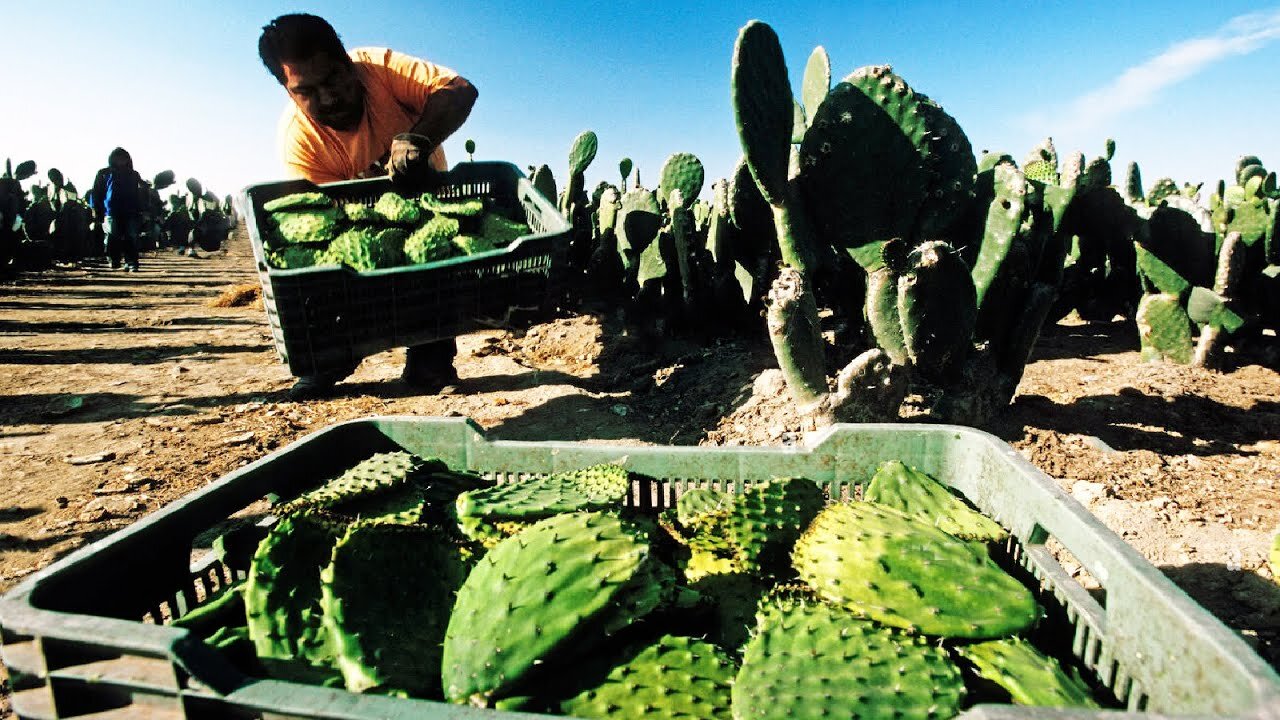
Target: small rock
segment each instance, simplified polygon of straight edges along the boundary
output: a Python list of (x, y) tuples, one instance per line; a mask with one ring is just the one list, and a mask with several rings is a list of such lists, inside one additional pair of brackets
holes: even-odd
[(264, 406), (262, 402), (254, 401), (252, 402), (243, 403), (234, 407), (233, 411), (237, 413), (244, 413), (260, 409)]
[(73, 465), (87, 465), (110, 461), (115, 458), (115, 452), (106, 451), (90, 455), (78, 456), (71, 456), (64, 458), (64, 462)]
[(612, 412), (620, 417), (625, 417), (629, 413), (630, 409), (626, 405), (620, 404), (615, 404), (610, 408)]
[(256, 433), (249, 431), (244, 433), (228, 437), (222, 441), (222, 445), (227, 446), (241, 445), (249, 442), (254, 439)]
[(181, 365), (174, 365), (169, 373), (174, 377), (178, 377), (185, 373), (189, 372), (188, 368)]
[(1108, 496), (1108, 489), (1104, 484), (1081, 480), (1073, 484), (1071, 492), (1072, 496), (1079, 502), (1084, 505), (1088, 506)]
[(107, 515), (106, 509), (100, 508), (86, 509), (79, 514), (78, 521), (88, 523), (98, 522), (106, 519)]

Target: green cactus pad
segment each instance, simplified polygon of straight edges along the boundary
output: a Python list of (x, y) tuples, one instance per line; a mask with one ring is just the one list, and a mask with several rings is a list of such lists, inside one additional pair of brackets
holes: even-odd
[(786, 568), (789, 554), (796, 541), (825, 504), (825, 496), (815, 483), (803, 478), (779, 478), (752, 485), (736, 496), (723, 525), (729, 536), (735, 558), (747, 572), (774, 574)]
[(931, 525), (875, 503), (860, 502), (830, 506), (820, 513), (796, 545), (792, 559), (800, 577), (826, 599), (886, 625), (931, 635), (980, 639), (998, 638), (1026, 629), (1041, 615), (1032, 593), (993, 562), (983, 546), (964, 542)]
[(705, 172), (701, 161), (692, 153), (677, 153), (668, 157), (660, 172), (660, 181), (657, 193), (663, 204), (671, 205), (671, 194), (675, 189), (681, 193), (681, 208), (689, 208), (695, 203), (703, 187)]
[(686, 578), (690, 583), (690, 588), (698, 593), (711, 610), (711, 623), (707, 637), (739, 658), (756, 625), (755, 616), (758, 605), (768, 590), (768, 585), (761, 580), (743, 572), (738, 568), (725, 565), (722, 559), (706, 563), (707, 574), (696, 577), (691, 577), (692, 559), (686, 570)]
[(724, 651), (714, 645), (692, 638), (666, 635), (630, 656), (627, 661), (614, 667), (602, 684), (561, 703), (560, 712), (579, 718), (618, 718), (627, 719), (647, 717), (687, 718), (691, 720), (731, 720), (730, 691), (737, 669)]
[(898, 310), (904, 343), (913, 367), (926, 379), (941, 381), (947, 379), (964, 359), (972, 343), (977, 314), (974, 284), (968, 268), (955, 250), (947, 242), (929, 241), (914, 249), (908, 257), (908, 270), (898, 278)]
[(449, 537), (438, 530), (421, 526), (391, 526), (357, 523), (334, 545), (330, 562), (321, 573), (323, 621), (336, 653), (336, 662), (349, 691), (389, 693), (399, 691), (420, 697), (440, 698), (441, 648), (455, 594), (465, 579), (469, 568), (461, 561)]
[(731, 92), (738, 133), (747, 162), (764, 198), (773, 206), (781, 205), (786, 194), (794, 121), (793, 100), (784, 57), (777, 35), (769, 25), (753, 19), (740, 30), (735, 44), (731, 74)]
[(532, 232), (528, 225), (522, 222), (514, 221), (495, 213), (488, 213), (481, 219), (480, 236), (497, 248), (504, 247), (518, 239), (528, 235)]
[[(1212, 285), (1216, 268), (1216, 260), (1213, 235), (1210, 229), (1203, 228), (1196, 217), (1181, 209), (1165, 204), (1153, 211), (1147, 223), (1148, 236), (1142, 239), (1141, 244), (1189, 284), (1207, 287)], [(1182, 293), (1172, 286), (1164, 284), (1150, 266), (1144, 266), (1140, 258), (1139, 271), (1162, 292)]]
[(313, 246), (290, 244), (283, 247), (278, 250), (267, 250), (266, 258), (270, 266), (281, 269), (298, 269), (310, 267), (326, 262), (325, 246)]
[(334, 206), (334, 200), (322, 192), (304, 192), (284, 196), (264, 203), (262, 207), (265, 211), (273, 213), (283, 211), (294, 211), (309, 208), (326, 209)]
[(867, 285), (866, 312), (868, 321), (877, 344), (889, 357), (894, 363), (905, 366), (909, 361), (898, 308), (898, 275), (887, 267), (881, 267), (868, 274)]
[(437, 214), (416, 230), (405, 240), (403, 248), (406, 259), (413, 264), (422, 264), (434, 262), (456, 256), (459, 251), (453, 240), (459, 233), (459, 223), (456, 219)]
[(742, 664), (731, 691), (734, 720), (843, 717), (866, 718), (951, 718), (958, 712), (964, 689), (960, 673), (943, 649), (928, 641), (859, 618), (847, 610), (818, 601), (784, 597), (763, 602), (756, 634), (745, 647)]
[(452, 702), (488, 706), (505, 697), (522, 694), (520, 688), (532, 682), (532, 671), (557, 672), (556, 661), (565, 662), (568, 654), (583, 655), (603, 639), (601, 628), (619, 626), (623, 614), (633, 619), (655, 609), (659, 600), (645, 584), (652, 581), (654, 563), (648, 541), (617, 517), (596, 513), (572, 513), (548, 518), (497, 544), (480, 561), (459, 590), (444, 640), (442, 677), (445, 696)]
[(377, 211), (373, 207), (359, 203), (347, 203), (342, 206), (343, 213), (348, 220), (354, 223), (363, 223), (368, 224), (384, 222), (382, 215)]
[(572, 143), (569, 155), (570, 174), (579, 175), (584, 173), (596, 156), (598, 148), (598, 138), (593, 131), (587, 130), (579, 134)]
[(727, 493), (711, 488), (694, 488), (683, 493), (677, 500), (676, 505), (677, 519), (684, 526), (694, 528), (710, 516), (721, 513), (732, 505), (733, 497)]
[(483, 518), (491, 522), (497, 520), (527, 520), (547, 517), (559, 513), (613, 508), (620, 505), (630, 490), (631, 480), (626, 470), (619, 465), (599, 465), (575, 471), (559, 473), (543, 478), (535, 477), (460, 494), (456, 502), (456, 513), (459, 518), (472, 517)]
[(299, 243), (322, 244), (331, 242), (338, 234), (339, 211), (335, 206), (322, 209), (313, 209), (277, 212), (271, 216), (276, 231), (281, 239), (288, 243)]
[(1189, 318), (1199, 325), (1208, 325), (1219, 329), (1229, 334), (1239, 331), (1245, 324), (1245, 319), (1233, 310), (1230, 304), (1226, 299), (1209, 289), (1197, 286), (1192, 288), (1188, 296), (1186, 309)]
[(554, 205), (557, 203), (558, 196), (556, 183), (551, 169), (546, 165), (540, 165), (532, 174), (530, 181), (536, 191), (542, 194), (547, 201)]
[(447, 471), (447, 466), (437, 458), (422, 459), (405, 451), (375, 454), (316, 489), (311, 490), (276, 508), (277, 515), (285, 515), (306, 510), (331, 510), (339, 508), (345, 503), (356, 502), (403, 487), (431, 473)]
[(244, 601), (248, 628), (258, 656), (307, 665), (331, 666), (334, 654), (331, 642), (322, 624), (320, 570), (328, 564), (333, 546), (339, 535), (328, 525), (299, 514), (281, 519), (261, 542), (253, 557), (244, 588)]
[(1025, 176), (1029, 179), (1043, 183), (1056, 185), (1059, 181), (1058, 168), (1058, 157), (1051, 138), (1047, 138), (1032, 149), (1024, 160), (1022, 170)]
[(457, 201), (451, 201), (441, 200), (430, 193), (424, 193), (418, 200), (420, 207), (438, 215), (445, 215), (453, 217), (480, 217), (484, 212), (484, 202), (478, 198), (473, 198)]
[(386, 228), (378, 230), (367, 228), (353, 228), (342, 233), (330, 244), (323, 257), (323, 261), (342, 264), (362, 272), (402, 265), (404, 258), (404, 248), (408, 235), (406, 231), (398, 228)]
[(1166, 360), (1181, 364), (1190, 364), (1194, 350), (1194, 340), (1192, 324), (1178, 296), (1167, 293), (1143, 295), (1135, 317), (1139, 332), (1142, 360), (1149, 361)]
[(396, 225), (412, 226), (418, 224), (422, 217), (422, 209), (419, 204), (394, 192), (385, 192), (375, 203), (372, 209), (384, 222)]
[(1056, 660), (1045, 655), (1024, 639), (1014, 637), (956, 647), (957, 652), (971, 663), (979, 676), (995, 683), (1008, 691), (1015, 704), (1027, 706), (1097, 708), (1089, 689), (1077, 680), (1067, 675)]
[(187, 629), (199, 638), (206, 638), (212, 636), (221, 628), (240, 625), (246, 622), (246, 611), (244, 599), (244, 581), (239, 581), (224, 589), (201, 605), (173, 621), (172, 626)]
[(621, 200), (621, 206), (617, 218), (617, 235), (618, 251), (624, 267), (629, 270), (639, 264), (641, 254), (657, 237), (663, 221), (660, 207), (656, 194), (650, 190), (637, 189), (625, 193)]
[(881, 465), (864, 491), (863, 500), (882, 504), (924, 521), (960, 539), (988, 542), (1000, 542), (1007, 538), (1008, 532), (997, 523), (972, 509), (945, 486), (928, 475), (897, 461), (890, 461)]
[(802, 103), (806, 118), (812, 119), (816, 116), (820, 105), (830, 91), (832, 75), (829, 56), (822, 46), (817, 46), (811, 53), (807, 61), (802, 82)]
[(481, 236), (469, 235), (459, 235), (452, 239), (454, 244), (464, 255), (472, 255), (495, 250), (496, 246), (487, 238)]
[(880, 259), (876, 244), (898, 236), (912, 243), (944, 235), (971, 198), (976, 166), (970, 142), (955, 121), (939, 105), (913, 90), (887, 66), (871, 66), (854, 72), (833, 88), (813, 118), (800, 150), (800, 186), (819, 235), (835, 246), (849, 250), (862, 266), (874, 269)]

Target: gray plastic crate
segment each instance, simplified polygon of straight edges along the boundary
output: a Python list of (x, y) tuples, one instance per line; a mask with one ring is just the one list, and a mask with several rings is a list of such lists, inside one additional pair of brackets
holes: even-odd
[[(710, 485), (738, 492), (748, 483), (781, 475), (810, 477), (836, 498), (854, 495), (882, 461), (898, 458), (948, 483), (1013, 532), (1008, 554), (1040, 580), (1041, 603), (1071, 623), (1072, 651), (1131, 711), (1058, 711), (1007, 706), (976, 706), (961, 716), (969, 719), (1226, 717), (1274, 720), (1280, 717), (1280, 678), (1244, 643), (1010, 447), (987, 433), (956, 426), (894, 425), (844, 425), (832, 427), (809, 448), (624, 447), (582, 443), (490, 441), (466, 419), (372, 418), (331, 426), (243, 468), (35, 574), (0, 600), (0, 651), (11, 674), (18, 717), (33, 720), (60, 718), (295, 718), (356, 719), (536, 717), (422, 701), (369, 696), (246, 676), (184, 630), (164, 624), (244, 571), (208, 560), (192, 563), (208, 551), (193, 547), (198, 537), (269, 493), (290, 496), (376, 452), (399, 449), (440, 457), (452, 467), (478, 471), (501, 480), (615, 461), (656, 480), (634, 486), (628, 505), (668, 508), (685, 489)], [(1070, 577), (1045, 544), (1052, 538), (1070, 551), (1105, 588), (1103, 604)]]

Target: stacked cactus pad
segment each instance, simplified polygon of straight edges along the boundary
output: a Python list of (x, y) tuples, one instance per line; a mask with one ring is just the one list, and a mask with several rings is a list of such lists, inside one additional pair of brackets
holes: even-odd
[(1003, 568), (1006, 532), (942, 483), (898, 461), (885, 462), (867, 482), (861, 501), (833, 501), (810, 479), (778, 478), (750, 483), (738, 494), (705, 487), (685, 490), (672, 507), (659, 512), (626, 505), (640, 477), (615, 464), (497, 483), (400, 451), (376, 454), (324, 483), (275, 505), (275, 524), (244, 539), (226, 536), (216, 545), (225, 563), (246, 569), (247, 578), (175, 621), (249, 674), (381, 694), (500, 709), (600, 718), (952, 717), (974, 703), (1003, 702), (1053, 707), (1096, 707), (1097, 700), (1061, 643), (1070, 633), (1054, 634), (1031, 589)]
[(513, 220), (478, 199), (447, 201), (428, 193), (410, 199), (388, 190), (371, 205), (352, 202), (342, 203), (319, 191), (290, 194), (264, 203), (270, 229), (263, 238), (267, 262), (278, 269), (298, 269), (321, 265), (339, 264), (360, 271), (430, 263), (454, 257), (477, 254), (502, 248), (531, 231), (523, 221)]

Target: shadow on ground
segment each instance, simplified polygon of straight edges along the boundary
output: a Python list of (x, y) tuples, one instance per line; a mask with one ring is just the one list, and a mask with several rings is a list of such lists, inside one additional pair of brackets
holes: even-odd
[(1024, 426), (1072, 434), (1094, 435), (1116, 450), (1148, 450), (1165, 455), (1248, 455), (1253, 453), (1240, 447), (1280, 437), (1280, 403), (1271, 401), (1258, 402), (1248, 409), (1228, 406), (1202, 396), (1180, 395), (1169, 398), (1144, 393), (1134, 388), (1123, 388), (1116, 394), (1084, 396), (1069, 403), (1059, 403), (1040, 395), (1019, 395), (999, 423), (998, 433), (1007, 440), (1021, 439)]

